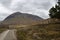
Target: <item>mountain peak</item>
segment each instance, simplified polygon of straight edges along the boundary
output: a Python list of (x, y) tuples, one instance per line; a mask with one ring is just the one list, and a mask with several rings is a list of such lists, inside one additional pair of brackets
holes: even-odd
[(7, 17), (4, 21), (5, 22), (7, 22), (11, 24), (16, 24), (14, 23), (18, 24), (18, 22), (21, 24), (30, 24), (41, 20), (43, 19), (35, 15), (25, 13), (17, 12), (16, 12), (12, 14)]

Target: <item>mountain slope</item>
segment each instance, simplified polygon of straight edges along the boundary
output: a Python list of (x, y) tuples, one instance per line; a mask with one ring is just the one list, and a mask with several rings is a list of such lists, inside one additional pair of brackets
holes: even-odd
[(7, 17), (3, 22), (3, 23), (8, 24), (32, 24), (37, 23), (41, 20), (43, 19), (39, 17), (34, 15), (24, 13), (16, 12), (12, 14)]

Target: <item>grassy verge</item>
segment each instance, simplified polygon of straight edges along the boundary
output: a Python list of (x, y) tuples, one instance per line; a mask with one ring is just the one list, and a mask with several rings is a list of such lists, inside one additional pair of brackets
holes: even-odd
[(28, 28), (22, 29), (18, 29), (17, 32), (17, 39), (20, 40), (60, 40), (60, 24), (50, 24), (46, 26), (34, 25), (36, 26), (30, 26), (30, 28), (26, 27)]
[(1, 33), (6, 30), (8, 29), (4, 28), (0, 28), (0, 33)]

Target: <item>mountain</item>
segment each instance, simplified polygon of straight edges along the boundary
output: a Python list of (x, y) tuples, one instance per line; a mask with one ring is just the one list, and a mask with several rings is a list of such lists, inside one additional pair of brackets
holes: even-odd
[(25, 13), (17, 12), (16, 12), (10, 15), (6, 18), (5, 19), (3, 22), (5, 24), (32, 24), (37, 23), (41, 20), (43, 19), (35, 15)]

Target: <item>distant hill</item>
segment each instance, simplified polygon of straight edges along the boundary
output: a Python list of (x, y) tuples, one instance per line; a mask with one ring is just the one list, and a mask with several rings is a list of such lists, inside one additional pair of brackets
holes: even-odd
[(12, 14), (7, 17), (3, 22), (5, 24), (32, 24), (37, 23), (41, 20), (44, 20), (42, 18), (35, 15), (24, 13), (18, 12), (16, 12)]

